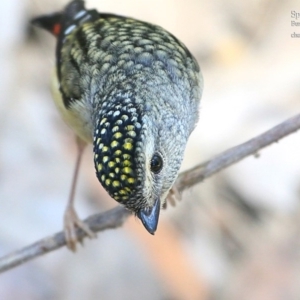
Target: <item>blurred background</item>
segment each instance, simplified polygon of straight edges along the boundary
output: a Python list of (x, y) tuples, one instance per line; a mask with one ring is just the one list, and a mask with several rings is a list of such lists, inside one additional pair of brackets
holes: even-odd
[[(88, 241), (74, 254), (65, 249), (61, 249), (0, 275), (0, 299), (75, 299), (213, 300), (222, 299), (300, 299), (300, 134), (296, 133), (264, 150), (255, 157), (250, 157), (185, 192), (182, 200), (162, 213), (158, 231), (154, 237), (149, 235), (137, 219), (131, 217), (122, 228), (99, 233), (97, 239)], [(188, 144), (182, 169), (187, 169), (255, 136), (300, 112), (300, 38), (291, 38), (292, 33), (300, 33), (300, 26), (291, 26), (292, 17), (291, 11), (300, 12), (300, 0), (246, 0), (242, 2), (237, 0), (139, 0), (86, 0), (87, 7), (134, 17), (161, 25), (183, 41), (199, 61), (205, 80), (200, 121)], [(54, 64), (54, 39), (49, 33), (29, 27), (29, 20), (34, 16), (59, 10), (68, 2), (61, 0), (2, 0), (0, 4), (0, 250), (1, 256), (27, 245), (62, 229), (62, 222), (75, 162), (76, 150), (73, 134), (61, 120), (51, 98), (49, 80)], [(117, 204), (108, 197), (96, 179), (91, 146), (85, 151), (76, 198), (76, 207), (81, 218), (113, 207)]]

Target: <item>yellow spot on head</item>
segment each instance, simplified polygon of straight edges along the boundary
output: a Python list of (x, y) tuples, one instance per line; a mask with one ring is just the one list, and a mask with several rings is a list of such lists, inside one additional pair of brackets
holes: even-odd
[(131, 162), (128, 160), (124, 160), (123, 162), (123, 166), (125, 166), (126, 167), (131, 166)]
[(112, 149), (113, 148), (117, 147), (119, 143), (118, 142), (114, 140), (111, 144)]
[(133, 146), (132, 143), (126, 142), (128, 143), (124, 143), (123, 148), (124, 146), (124, 149), (128, 150), (132, 150)]
[(99, 172), (102, 170), (102, 164), (100, 162), (97, 166), (98, 173)]
[(119, 157), (116, 157), (115, 160), (116, 163), (120, 163), (121, 161)]
[(137, 136), (136, 135), (135, 131), (129, 131), (127, 134), (131, 137), (133, 138)]
[(96, 143), (98, 146), (101, 140), (101, 138), (98, 138)]
[(116, 150), (114, 154), (117, 156), (121, 155), (122, 153), (122, 151), (120, 150)]
[(127, 138), (126, 137), (125, 142), (129, 143), (133, 143), (133, 142), (132, 138)]
[(118, 126), (114, 126), (112, 129), (112, 132), (118, 132), (119, 131), (119, 127)]
[(130, 167), (127, 167), (123, 168), (123, 173), (128, 174), (129, 174), (133, 171), (132, 170)]
[(130, 160), (131, 156), (128, 154), (124, 154), (123, 156), (124, 160)]
[(109, 150), (110, 149), (106, 146), (104, 146), (102, 150), (104, 152), (108, 152)]
[(120, 168), (116, 167), (118, 168), (115, 168), (115, 172), (117, 175), (120, 171)]
[(119, 192), (119, 194), (123, 195), (127, 195), (127, 191), (123, 189), (122, 188)]
[(115, 174), (113, 173), (109, 173), (109, 177), (114, 178), (115, 176)]
[(109, 157), (108, 156), (104, 156), (103, 158), (103, 162), (106, 163), (109, 159)]
[(104, 124), (107, 120), (107, 118), (103, 118), (100, 123), (100, 125)]
[(111, 161), (108, 163), (108, 165), (111, 169), (112, 168), (115, 166), (115, 162)]
[(123, 174), (121, 176), (121, 180), (124, 181), (127, 179), (127, 176)]
[(112, 182), (113, 187), (119, 187), (120, 186), (120, 182), (115, 180)]
[(105, 183), (108, 187), (111, 183), (111, 180), (110, 179), (106, 179), (105, 182)]
[(105, 144), (101, 143), (99, 145), (99, 149), (102, 149), (104, 145)]
[(134, 128), (134, 126), (132, 125), (127, 125), (126, 128), (127, 131), (132, 131)]
[(106, 180), (105, 179), (105, 175), (102, 175), (101, 178), (102, 181)]
[(134, 184), (135, 180), (134, 178), (128, 178), (128, 183), (133, 184)]
[(118, 132), (117, 132), (112, 136), (116, 139), (118, 139), (122, 137), (122, 133)]

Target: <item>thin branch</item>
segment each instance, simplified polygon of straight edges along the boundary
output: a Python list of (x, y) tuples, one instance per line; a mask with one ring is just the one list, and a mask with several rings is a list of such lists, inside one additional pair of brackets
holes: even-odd
[[(250, 155), (254, 155), (260, 150), (271, 144), (300, 129), (300, 114), (287, 120), (264, 133), (242, 144), (232, 148), (197, 166), (180, 174), (177, 179), (174, 186), (177, 191), (181, 192), (190, 187), (200, 182), (227, 167), (237, 162)], [(33, 244), (0, 258), (0, 273), (22, 264), (30, 260), (66, 245), (65, 237), (63, 232), (60, 232), (43, 239)], [(124, 222), (132, 213), (122, 207), (119, 206), (103, 213), (93, 215), (87, 218), (84, 222), (95, 232), (103, 231), (121, 226)], [(82, 230), (78, 229), (77, 232), (78, 240), (82, 240), (86, 235)]]
[[(47, 253), (53, 251), (66, 245), (65, 235), (63, 231), (60, 232), (40, 240), (28, 246), (9, 254), (5, 256), (0, 259), (0, 273), (10, 269), (24, 263), (37, 257)], [(95, 232), (97, 232), (109, 229), (120, 227), (131, 213), (123, 207), (119, 206), (105, 212), (93, 215), (83, 221)], [(86, 234), (83, 230), (77, 228), (77, 240), (82, 241)]]
[(276, 142), (292, 133), (293, 133), (300, 129), (300, 113), (294, 117), (290, 118), (269, 130), (262, 134), (244, 143), (227, 150), (207, 161), (198, 165), (193, 168), (181, 173), (176, 180), (175, 185), (179, 192), (180, 192), (200, 182), (216, 173), (241, 160), (248, 156), (255, 155), (262, 149)]

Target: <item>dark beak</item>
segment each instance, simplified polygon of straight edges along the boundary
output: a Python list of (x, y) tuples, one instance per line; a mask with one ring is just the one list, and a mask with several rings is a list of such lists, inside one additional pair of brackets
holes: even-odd
[(156, 231), (159, 218), (160, 208), (160, 200), (158, 197), (155, 202), (153, 207), (151, 208), (141, 209), (137, 214), (137, 215), (142, 222), (144, 226), (150, 234), (154, 235), (155, 231)]

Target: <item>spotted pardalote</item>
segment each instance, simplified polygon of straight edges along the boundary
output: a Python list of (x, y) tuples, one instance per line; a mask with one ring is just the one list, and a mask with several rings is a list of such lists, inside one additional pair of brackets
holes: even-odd
[(131, 18), (86, 9), (83, 1), (76, 0), (69, 3), (63, 11), (34, 19), (33, 23), (51, 32), (57, 37), (56, 60), (56, 69), (52, 86), (58, 108), (64, 119), (80, 139), (93, 144), (95, 170), (99, 180), (111, 197), (136, 214), (149, 232), (153, 234), (156, 230), (161, 206), (165, 203), (169, 191), (177, 176), (183, 157), (187, 141), (198, 119), (198, 109), (203, 87), (202, 76), (197, 62), (185, 45), (169, 32), (158, 26)]

